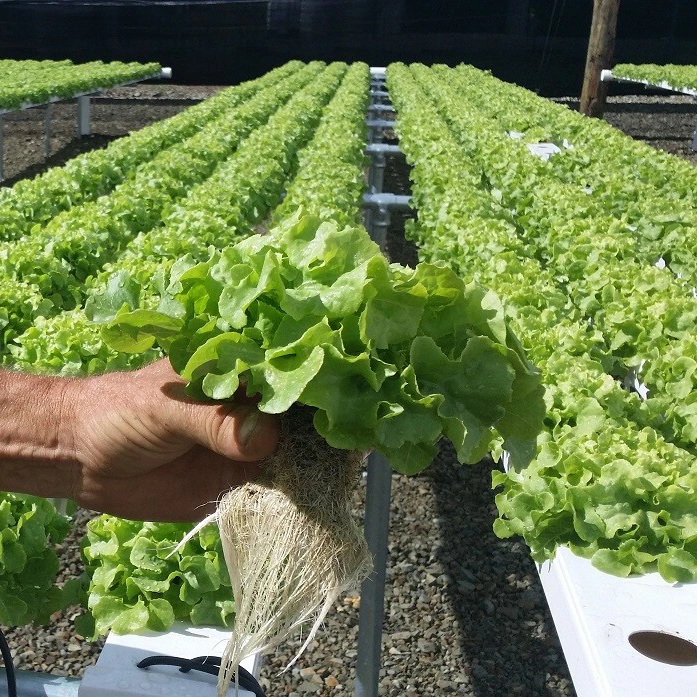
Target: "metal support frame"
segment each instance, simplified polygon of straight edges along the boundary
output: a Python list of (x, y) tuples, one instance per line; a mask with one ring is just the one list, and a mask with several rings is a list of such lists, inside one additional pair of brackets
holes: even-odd
[(412, 197), (408, 195), (403, 195), (388, 193), (369, 193), (363, 195), (363, 203), (365, 208), (371, 208), (379, 210), (396, 211), (404, 212), (410, 209)]
[(366, 119), (366, 123), (369, 128), (380, 130), (392, 129), (396, 123), (392, 120), (380, 119)]
[(384, 249), (386, 240), (386, 234), (391, 222), (391, 211), (407, 211), (411, 206), (411, 196), (399, 195), (388, 193), (370, 193), (364, 195), (363, 200), (364, 205), (370, 215), (366, 219), (370, 229), (371, 238), (378, 243), (381, 249)]
[(396, 154), (401, 152), (399, 146), (395, 145), (380, 143), (371, 143), (365, 148), (365, 153), (372, 157), (368, 178), (368, 191), (371, 193), (379, 193), (383, 191), (384, 173), (388, 154)]
[(375, 112), (394, 113), (395, 111), (394, 107), (390, 104), (375, 103), (368, 106), (368, 112)]
[(380, 87), (372, 86), (369, 93), (371, 101), (371, 105), (376, 104), (389, 104), (389, 93), (385, 90)]
[[(378, 693), (381, 658), (382, 627), (384, 619), (384, 601), (390, 508), (392, 470), (386, 458), (374, 452), (369, 458), (368, 465), (364, 531), (374, 563), (374, 571), (361, 587), (355, 687), (355, 697), (377, 697)], [(367, 118), (368, 131), (368, 144), (364, 152), (372, 159), (367, 181), (369, 191), (363, 198), (366, 227), (372, 239), (384, 249), (387, 230), (390, 224), (392, 210), (403, 210), (409, 207), (410, 197), (382, 192), (384, 181), (384, 171), (388, 155), (400, 152), (400, 148), (395, 145), (373, 142), (379, 133), (381, 138), (385, 130), (394, 126), (394, 121)], [(376, 84), (384, 82), (384, 71), (376, 76), (371, 69), (373, 79), (371, 86), (371, 103), (367, 113), (395, 111), (390, 105), (378, 105), (376, 101), (389, 96), (386, 90), (376, 88)]]
[(389, 462), (380, 454), (374, 453), (369, 456), (366, 495), (365, 534), (370, 551), (373, 557), (374, 570), (370, 577), (364, 581), (361, 587), (355, 689), (355, 697), (377, 697), (381, 659), (381, 646), (385, 587), (392, 472)]
[(370, 170), (368, 186), (369, 192), (373, 193), (382, 191), (384, 180), (384, 172), (387, 160), (385, 153), (381, 151), (375, 153)]
[(366, 118), (366, 124), (368, 128), (368, 143), (370, 144), (374, 143), (379, 133), (381, 138), (385, 130), (392, 129), (394, 126), (394, 121), (391, 120)]
[(693, 152), (697, 152), (697, 121), (695, 124), (695, 128), (693, 132), (692, 144), (691, 148)]
[(89, 95), (82, 95), (77, 97), (77, 137), (80, 138), (91, 134), (91, 99)]
[(70, 499), (64, 498), (48, 498), (47, 500), (51, 502), (58, 513), (62, 515), (68, 515), (68, 507)]

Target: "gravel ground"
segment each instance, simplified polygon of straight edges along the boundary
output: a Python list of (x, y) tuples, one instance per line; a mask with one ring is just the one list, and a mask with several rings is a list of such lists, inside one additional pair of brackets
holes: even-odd
[[(425, 474), (410, 479), (393, 475), (393, 485), (380, 694), (395, 697), (454, 694), (472, 696), (534, 695), (545, 696), (571, 695), (570, 680), (532, 563), (522, 542), (497, 540), (491, 531), (494, 511), (490, 485), (491, 462), (465, 468), (456, 465), (453, 450), (445, 445), (433, 466)], [(263, 675), (270, 682), (269, 696), (313, 694), (327, 695), (352, 692), (359, 599), (352, 595), (338, 603), (314, 646), (288, 674), (277, 674), (301, 642), (292, 642), (270, 657)], [(361, 510), (362, 486), (356, 497), (357, 511)]]
[[(538, 579), (524, 544), (515, 540), (499, 541), (490, 530), (496, 513), (490, 488), (491, 461), (472, 467), (456, 467), (452, 449), (445, 444), (433, 467), (416, 478), (393, 476), (386, 610), (380, 694), (397, 697), (456, 694), (465, 697), (571, 697), (575, 694)], [(289, 642), (268, 657), (261, 677), (270, 697), (300, 697), (305, 694), (331, 695), (352, 693), (360, 597), (354, 594), (338, 601), (312, 647), (289, 672), (280, 672), (300, 645), (300, 640)], [(54, 107), (54, 155), (48, 164), (54, 165), (81, 151), (106, 144), (111, 138), (170, 115), (217, 89), (162, 85), (114, 89), (94, 103), (92, 137), (78, 141), (71, 140), (75, 126), (75, 106), (67, 104)], [(610, 99), (607, 121), (635, 137), (695, 162), (690, 146), (697, 108), (688, 98), (639, 96)], [(56, 616), (50, 628), (21, 628), (7, 633), (18, 668), (77, 676), (97, 659), (100, 648), (74, 636), (71, 625), (75, 613)], [(33, 110), (5, 118), (5, 173), (13, 178), (32, 175), (43, 168), (43, 113)], [(63, 577), (75, 576), (81, 570), (78, 541), (90, 513), (80, 512), (78, 527), (62, 546)], [(414, 265), (417, 252), (403, 239), (403, 218), (397, 218), (388, 234), (388, 252), (393, 260)], [(408, 169), (403, 160), (394, 160), (386, 171), (385, 190), (397, 193), (409, 192)], [(363, 482), (354, 496), (355, 516), (360, 520), (364, 497)]]

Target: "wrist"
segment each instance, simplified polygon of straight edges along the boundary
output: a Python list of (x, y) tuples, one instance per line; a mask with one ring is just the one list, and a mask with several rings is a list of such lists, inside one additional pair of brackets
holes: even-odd
[(58, 418), (54, 443), (54, 462), (57, 470), (65, 477), (62, 486), (64, 493), (55, 497), (75, 499), (81, 478), (82, 464), (79, 456), (78, 437), (77, 439), (83, 389), (87, 381), (78, 379), (65, 379), (55, 378), (50, 386), (50, 393), (49, 402), (55, 405)]
[(74, 445), (75, 397), (72, 392), (77, 390), (80, 382), (60, 378), (26, 375), (9, 372), (0, 372), (0, 490), (43, 496), (68, 498), (72, 496), (74, 482), (80, 473)]

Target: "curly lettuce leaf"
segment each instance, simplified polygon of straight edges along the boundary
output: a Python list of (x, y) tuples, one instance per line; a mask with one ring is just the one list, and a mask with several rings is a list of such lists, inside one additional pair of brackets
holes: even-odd
[(80, 618), (79, 630), (84, 636), (95, 638), (111, 629), (117, 633), (136, 633), (144, 630), (165, 631), (177, 620), (183, 619), (198, 624), (229, 626), (234, 615), (234, 605), (229, 576), (224, 561), (221, 541), (215, 525), (204, 528), (175, 553), (174, 549), (192, 526), (183, 524), (144, 523), (125, 520), (113, 516), (103, 515), (89, 522), (82, 552), (91, 581), (86, 600), (88, 613)]
[(441, 434), (451, 438), (462, 462), (477, 462), (496, 441), (511, 439), (511, 450), (522, 459), (531, 457), (544, 414), (543, 392), (539, 378), (507, 324), (503, 305), (496, 295), (473, 283), (467, 285), (452, 271), (441, 265), (421, 264), (415, 270), (388, 263), (361, 227), (345, 227), (310, 216), (295, 216), (264, 236), (252, 236), (194, 266), (173, 267), (159, 311), (123, 308), (102, 332), (110, 347), (136, 353), (160, 344), (188, 384), (190, 395), (212, 399), (230, 399), (241, 384), (260, 396), (259, 409), (280, 414), (296, 402), (316, 408), (315, 429), (334, 447), (350, 449), (375, 448), (386, 455), (396, 470), (412, 474), (429, 465)]

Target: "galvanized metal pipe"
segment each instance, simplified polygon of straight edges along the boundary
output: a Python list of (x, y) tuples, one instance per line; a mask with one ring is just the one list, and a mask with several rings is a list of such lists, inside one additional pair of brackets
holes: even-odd
[(46, 106), (45, 112), (44, 129), (44, 147), (45, 159), (49, 159), (51, 152), (51, 127), (52, 105), (49, 101)]
[(380, 454), (374, 453), (369, 457), (366, 495), (365, 534), (374, 562), (374, 571), (361, 587), (355, 690), (355, 697), (377, 697), (381, 662), (382, 627), (384, 619), (384, 604), (392, 471), (388, 461)]

